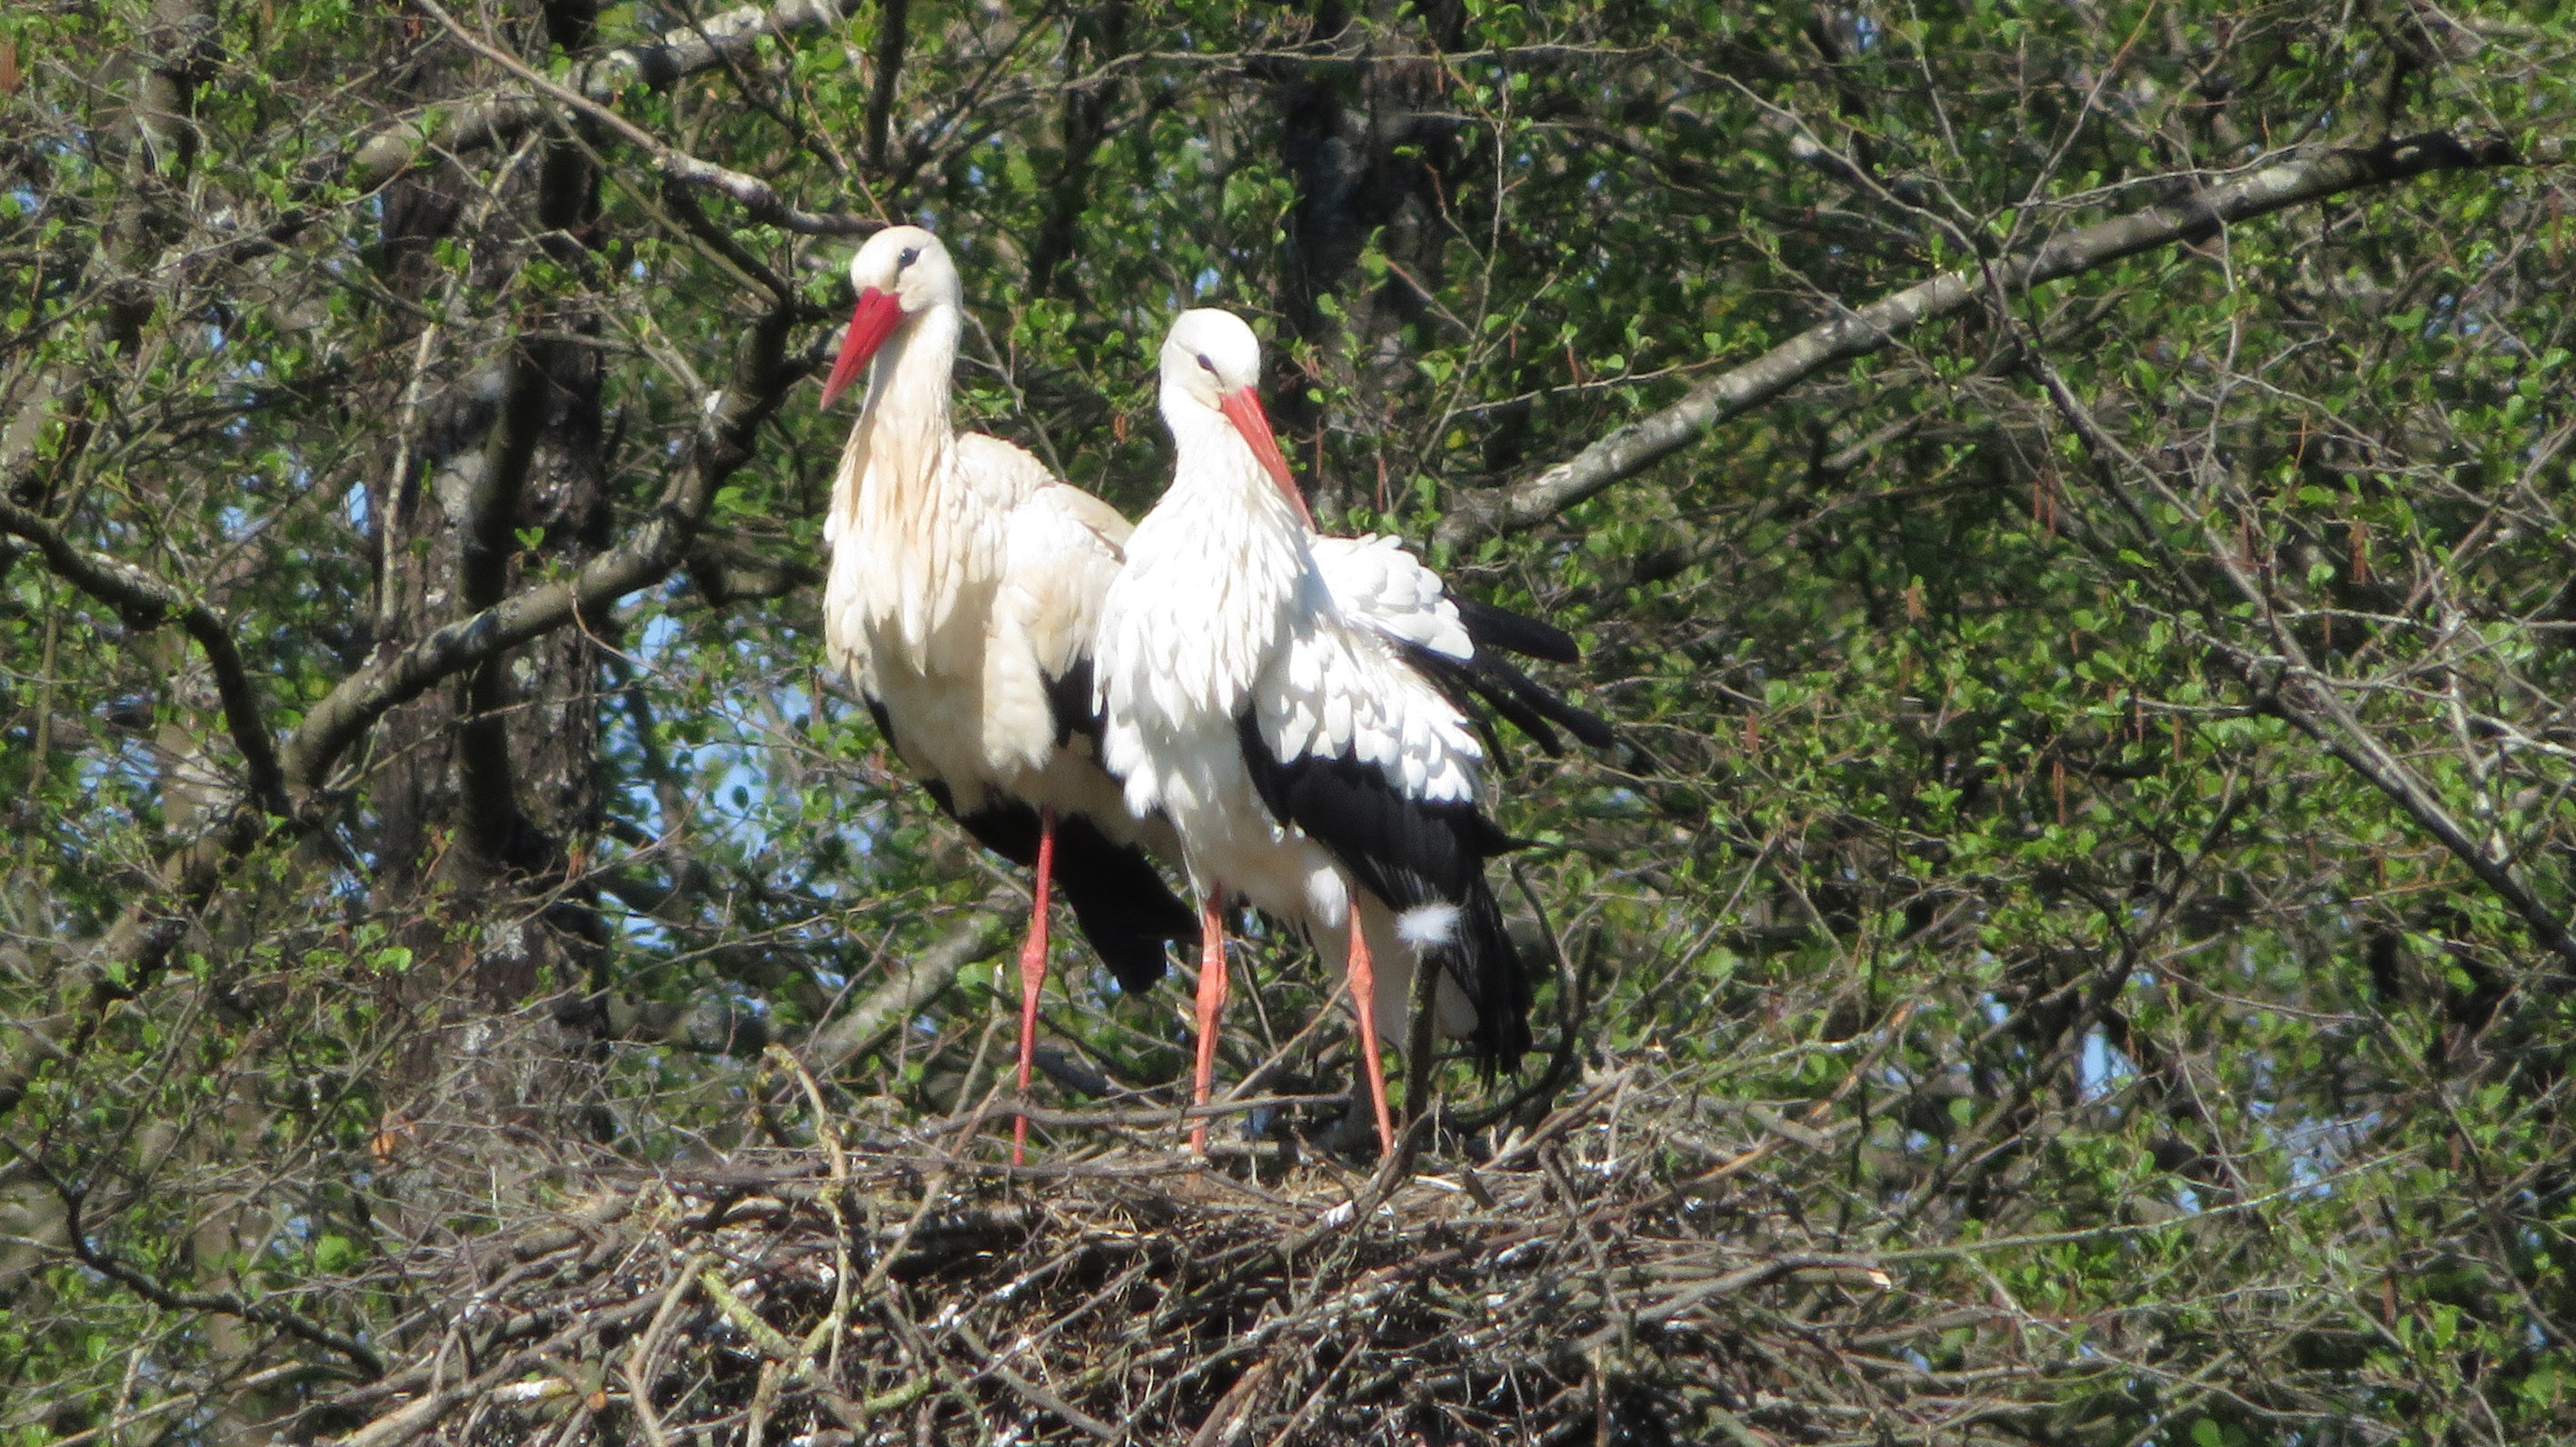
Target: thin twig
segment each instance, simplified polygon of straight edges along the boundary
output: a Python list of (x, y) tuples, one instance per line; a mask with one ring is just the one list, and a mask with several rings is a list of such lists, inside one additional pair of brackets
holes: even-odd
[(502, 48), (464, 28), (433, 0), (412, 0), (464, 46), (500, 66), (537, 91), (586, 116), (647, 153), (658, 172), (671, 180), (719, 192), (742, 204), (755, 220), (801, 234), (853, 237), (869, 236), (883, 227), (882, 221), (846, 213), (815, 213), (797, 207), (769, 183), (684, 153), (666, 144), (606, 106), (542, 76)]

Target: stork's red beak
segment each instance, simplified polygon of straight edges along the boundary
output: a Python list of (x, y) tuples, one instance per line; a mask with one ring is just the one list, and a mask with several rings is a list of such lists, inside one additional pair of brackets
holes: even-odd
[(860, 293), (840, 354), (823, 390), (822, 405), (827, 409), (857, 376), (904, 317), (897, 297), (871, 286)]
[(1251, 448), (1257, 460), (1270, 475), (1301, 520), (1312, 530), (1313, 521), (1274, 435), (1256, 391), (1248, 386), (1220, 398), (1220, 408)]

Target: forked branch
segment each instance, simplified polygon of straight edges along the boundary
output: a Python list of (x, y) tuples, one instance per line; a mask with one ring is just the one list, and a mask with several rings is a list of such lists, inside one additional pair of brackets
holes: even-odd
[(0, 531), (24, 539), (43, 558), (50, 571), (91, 598), (114, 609), (128, 628), (141, 633), (174, 621), (201, 647), (213, 675), (228, 729), (243, 760), (249, 793), (263, 806), (281, 815), (287, 806), (280, 767), (257, 689), (253, 687), (227, 622), (208, 605), (122, 561), (78, 546), (50, 521), (0, 494)]

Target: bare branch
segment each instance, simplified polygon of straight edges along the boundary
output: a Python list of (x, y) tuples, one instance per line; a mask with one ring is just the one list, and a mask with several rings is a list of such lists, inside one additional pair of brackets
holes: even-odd
[(1770, 401), (1831, 365), (1875, 352), (1915, 325), (1966, 309), (1993, 281), (2015, 291), (2090, 271), (2144, 251), (2205, 238), (2225, 226), (2365, 187), (2387, 185), (2437, 171), (2493, 168), (2523, 164), (2523, 156), (2502, 138), (2428, 133), (2363, 148), (2326, 150), (2270, 166), (2187, 198), (2062, 234), (2031, 253), (1999, 260), (1984, 268), (1948, 272), (1816, 326), (1759, 357), (1696, 386), (1677, 404), (1609, 432), (1569, 459), (1516, 486), (1457, 498), (1435, 536), (1454, 547), (1486, 535), (1527, 529), (1684, 449), (1712, 426)]
[(26, 540), (44, 558), (51, 571), (87, 595), (114, 608), (127, 627), (140, 632), (176, 621), (204, 651), (215, 680), (228, 728), (243, 759), (250, 795), (274, 813), (287, 812), (283, 778), (257, 690), (252, 685), (227, 623), (207, 605), (117, 559), (79, 547), (49, 521), (0, 493), (0, 530)]
[[(859, 0), (784, 0), (776, 5), (745, 5), (710, 18), (700, 25), (665, 32), (657, 44), (616, 48), (585, 61), (564, 78), (564, 87), (590, 101), (606, 104), (634, 85), (661, 90), (686, 77), (748, 56), (762, 36), (783, 36), (837, 24), (858, 8)], [(377, 131), (358, 147), (347, 179), (362, 191), (382, 185), (426, 155), (463, 153), (506, 145), (544, 121), (550, 108), (534, 98), (512, 97), (441, 110), (431, 131), (407, 121)]]
[(656, 171), (671, 180), (719, 192), (742, 204), (755, 220), (807, 235), (865, 236), (882, 228), (883, 222), (846, 213), (815, 213), (799, 209), (767, 182), (675, 150), (603, 104), (540, 75), (506, 51), (461, 26), (432, 0), (413, 0), (464, 46), (512, 73), (524, 83), (613, 131), (651, 157)]

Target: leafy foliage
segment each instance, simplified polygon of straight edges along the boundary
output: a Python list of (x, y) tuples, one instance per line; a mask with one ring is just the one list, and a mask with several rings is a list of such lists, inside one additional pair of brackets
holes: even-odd
[[(812, 585), (842, 427), (794, 383), (836, 341), (849, 237), (890, 218), (935, 225), (969, 278), (965, 411), (1135, 514), (1168, 472), (1149, 366), (1176, 307), (1237, 307), (1272, 341), (1274, 416), (1330, 527), (1432, 538), (1455, 585), (1565, 622), (1587, 645), (1578, 685), (1630, 740), (1613, 758), (1507, 760), (1525, 942), (1562, 969), (1541, 998), (1543, 1057), (1489, 1098), (1527, 1127), (1589, 1069), (1821, 1129), (1812, 1160), (1755, 1171), (1813, 1238), (1892, 1272), (1915, 1391), (1993, 1400), (1951, 1422), (1969, 1436), (2079, 1443), (2531, 1442), (2566, 1432), (2576, 1193), (2567, 1107), (2576, 723), (2568, 472), (2570, 15), (2534, 5), (1555, 5), (793, 5), (767, 29), (658, 6), (111, 0), (0, 13), (0, 1006), (0, 1432), (12, 1440), (307, 1437), (366, 1419), (368, 1382), (466, 1330), (402, 1264), (423, 1247), (519, 1229), (593, 1177), (813, 1139), (760, 1048), (780, 1041), (886, 1131), (981, 1100), (1006, 1037), (992, 977), (1015, 887), (906, 782), (820, 654)], [(1976, 298), (1531, 521), (1489, 505), (1854, 308), (1956, 270)], [(2009, 257), (2268, 168), (2439, 142), (2468, 158), (2392, 184), (2360, 183), (2027, 289), (1988, 284)], [(1182, 1068), (1179, 994), (1129, 999), (1068, 950), (1046, 1022), (1077, 1080), (1150, 1091)], [(1249, 1076), (1326, 1003), (1301, 949), (1267, 938), (1225, 1059)], [(496, 650), (439, 631), (637, 559), (612, 587)], [(1284, 1086), (1337, 1085), (1349, 1048), (1327, 1029), (1286, 1050)], [(1455, 1066), (1441, 1091), (1470, 1116), (1490, 1099)], [(902, 992), (925, 959), (957, 973), (926, 1000)]]

